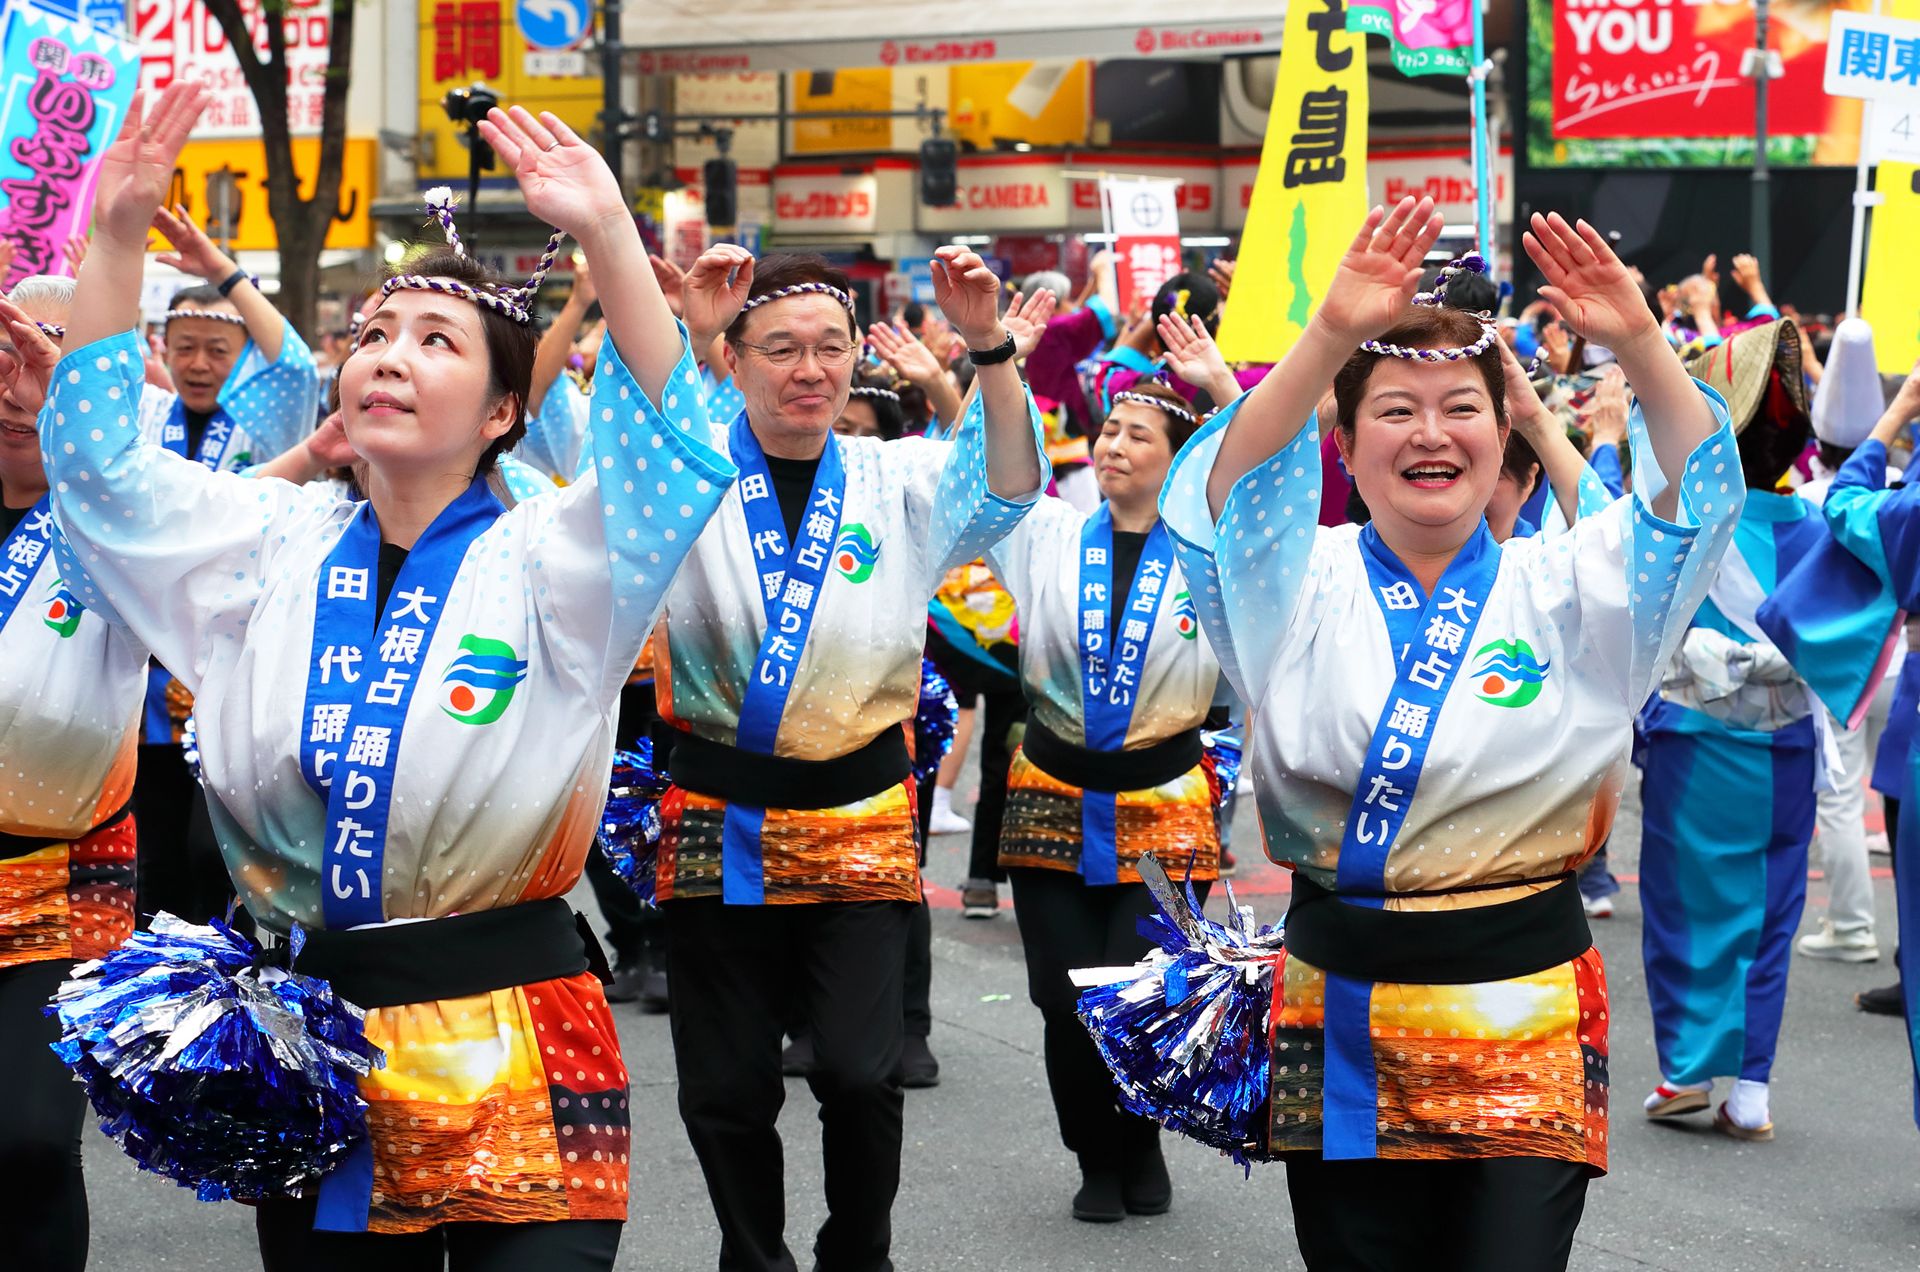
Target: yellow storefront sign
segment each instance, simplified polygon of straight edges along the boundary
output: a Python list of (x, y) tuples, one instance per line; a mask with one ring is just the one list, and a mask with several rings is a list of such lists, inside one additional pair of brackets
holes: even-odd
[(997, 139), (1040, 146), (1077, 146), (1087, 142), (1091, 99), (1091, 62), (1028, 62), (955, 65), (949, 72), (949, 131), (959, 141), (972, 143), (981, 151), (995, 151)]
[[(839, 111), (882, 112), (893, 110), (894, 72), (883, 67), (822, 72), (798, 72), (789, 76), (790, 101), (795, 114), (823, 113)], [(890, 119), (828, 118), (796, 121), (792, 124), (792, 153), (814, 154), (891, 149), (894, 128)]]
[[(425, 0), (419, 6), (419, 125), (421, 140), (417, 170), (421, 179), (466, 180), (470, 160), (462, 139), (466, 128), (449, 120), (441, 104), (448, 90), (481, 82), (497, 94), (503, 106), (519, 104), (534, 112), (551, 111), (585, 137), (593, 133), (602, 104), (602, 86), (597, 73), (578, 77), (527, 74), (528, 44), (515, 25), (515, 0)], [(597, 72), (597, 57), (583, 53), (582, 67)], [(512, 175), (502, 167), (484, 176), (502, 177)]]
[[(187, 143), (176, 166), (170, 201), (185, 204), (192, 216), (232, 250), (264, 251), (277, 249), (278, 242), (268, 207), (266, 148), (260, 140), (213, 140)], [(325, 247), (337, 249), (365, 249), (373, 246), (371, 211), (376, 185), (377, 142), (363, 138), (346, 140), (338, 202)], [(318, 138), (294, 138), (292, 148), (302, 196), (311, 196), (320, 145)], [(158, 251), (163, 246), (155, 235), (151, 245)]]
[(1338, 0), (1296, 0), (1287, 7), (1276, 87), (1235, 276), (1217, 342), (1228, 361), (1275, 362), (1297, 341), (1368, 209), (1367, 157), (1368, 84), (1364, 36), (1346, 32)]

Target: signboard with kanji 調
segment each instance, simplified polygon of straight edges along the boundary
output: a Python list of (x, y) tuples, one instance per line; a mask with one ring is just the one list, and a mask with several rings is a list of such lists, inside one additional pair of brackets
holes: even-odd
[(1118, 300), (1125, 315), (1145, 312), (1166, 282), (1180, 272), (1181, 264), (1177, 199), (1180, 183), (1172, 180), (1135, 180), (1108, 177), (1101, 180), (1102, 196), (1110, 231), (1115, 235), (1114, 254)]
[[(539, 62), (529, 67), (531, 47), (515, 23), (517, 0), (423, 0), (420, 6), (420, 129), (424, 139), (416, 172), (424, 186), (467, 177), (468, 155), (462, 141), (465, 129), (449, 121), (440, 103), (448, 90), (481, 82), (495, 91), (503, 102), (522, 105), (534, 112), (552, 111), (584, 137), (594, 129), (603, 99), (599, 79), (537, 74)], [(510, 174), (500, 169), (482, 176), (509, 179)]]

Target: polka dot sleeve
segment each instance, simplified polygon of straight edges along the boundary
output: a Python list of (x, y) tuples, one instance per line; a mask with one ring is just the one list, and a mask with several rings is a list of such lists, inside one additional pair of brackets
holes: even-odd
[[(1014, 528), (1038, 499), (1045, 484), (1017, 499), (1002, 498), (991, 491), (987, 479), (987, 443), (983, 399), (976, 394), (947, 442), (908, 438), (889, 445), (886, 454), (911, 462), (914, 469), (905, 485), (908, 524), (915, 528), (915, 538), (925, 544), (925, 594), (930, 598), (947, 570), (977, 558)], [(1042, 477), (1052, 471), (1042, 449), (1042, 423), (1030, 391), (1023, 391), (1035, 452)]]
[(83, 605), (118, 617), (196, 695), (213, 665), (237, 658), (245, 629), (276, 553), (306, 525), (319, 526), (345, 505), (281, 481), (220, 474), (141, 440), (136, 419), (143, 379), (142, 347), (131, 331), (66, 354), (58, 364), (39, 420), (43, 457), (52, 486), (55, 516), (83, 570), (75, 591)]
[(1230, 490), (1217, 525), (1212, 518), (1207, 498), (1208, 480), (1226, 430), (1248, 398), (1244, 395), (1211, 419), (1177, 455), (1161, 493), (1161, 514), (1173, 536), (1176, 554), (1211, 646), (1237, 692), (1251, 704), (1263, 701), (1268, 671), (1274, 664), (1310, 570), (1320, 505), (1321, 463), (1317, 431), (1310, 421), (1287, 446), (1243, 476)]
[(220, 403), (247, 437), (247, 445), (228, 448), (236, 460), (244, 450), (257, 459), (280, 455), (311, 433), (318, 418), (321, 383), (311, 352), (290, 322), (284, 322), (280, 357), (269, 364), (257, 355), (257, 347), (250, 346), (237, 365), (238, 371), (222, 389)]
[(541, 512), (529, 546), (530, 579), (541, 623), (555, 639), (571, 644), (602, 688), (613, 694), (631, 671), (677, 570), (732, 485), (737, 472), (729, 457), (715, 449), (696, 367), (681, 327), (683, 350), (657, 404), (638, 386), (610, 338), (603, 346), (592, 390), (589, 439), (596, 465), (578, 482), (533, 503)]
[(589, 428), (589, 403), (567, 374), (558, 377), (541, 402), (538, 410), (528, 415), (526, 434), (514, 452), (528, 465), (550, 476), (576, 480), (583, 471), (585, 441)]

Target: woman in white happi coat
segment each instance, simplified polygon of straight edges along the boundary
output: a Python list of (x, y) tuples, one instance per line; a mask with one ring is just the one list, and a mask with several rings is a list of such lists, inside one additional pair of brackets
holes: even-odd
[[(1743, 500), (1723, 403), (1685, 376), (1623, 266), (1591, 227), (1536, 216), (1525, 244), (1548, 281), (1541, 293), (1590, 341), (1614, 349), (1638, 394), (1635, 493), (1555, 539), (1493, 541), (1484, 523), (1508, 425), (1497, 333), (1472, 314), (1408, 304), (1441, 221), (1427, 200), (1370, 215), (1299, 341), (1272, 375), (1203, 429), (1177, 459), (1161, 504), (1217, 653), (1253, 711), (1248, 756), (1269, 856), (1294, 870), (1284, 961), (1277, 973), (1268, 1149), (1286, 1160), (1298, 1238), (1308, 1267), (1547, 1269), (1565, 1267), (1589, 1175), (1606, 1167), (1607, 996), (1572, 874), (1608, 834), (1627, 762), (1631, 722), (1704, 591)], [(1339, 450), (1374, 518), (1368, 527), (1315, 527), (1320, 482), (1313, 407), (1330, 381), (1336, 390)]]
[(651, 282), (642, 246), (605, 161), (554, 117), (495, 111), (481, 134), (515, 170), (531, 211), (571, 232), (606, 274), (634, 278), (608, 306), (611, 332), (595, 381), (595, 472), (562, 492), (504, 509), (487, 480), (494, 460), (521, 432), (534, 347), (525, 288), (503, 288), (457, 249), (448, 206), (437, 209), (452, 246), (390, 280), (339, 375), (347, 439), (365, 461), (368, 502), (344, 502), (325, 488), (219, 475), (140, 440), (133, 419), (141, 364), (132, 315), (146, 227), (207, 92), (183, 83), (131, 118), (102, 164), (94, 241), (43, 421), (57, 516), (92, 578), (82, 598), (100, 597), (195, 689), (206, 786), (226, 861), (247, 906), (264, 928), (310, 930), (295, 969), (330, 979), (343, 997), (368, 1008), (366, 1032), (388, 1058), (363, 1081), (370, 1137), (362, 1153), (329, 1172), (312, 1195), (257, 1208), (264, 1264), (274, 1272), (391, 1259), (470, 1268), (508, 1248), (535, 1267), (610, 1268), (627, 1206), (627, 1080), (612, 1019), (564, 895), (577, 881), (604, 795), (617, 696), (677, 566), (732, 483), (732, 464), (710, 447), (686, 339)]

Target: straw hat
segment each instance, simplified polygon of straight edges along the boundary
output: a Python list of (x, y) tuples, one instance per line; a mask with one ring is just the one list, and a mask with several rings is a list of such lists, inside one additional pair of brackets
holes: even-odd
[(1876, 364), (1872, 326), (1861, 318), (1848, 318), (1836, 328), (1823, 377), (1814, 394), (1812, 412), (1813, 430), (1821, 441), (1844, 448), (1856, 448), (1865, 441), (1887, 406), (1886, 399)]
[(1770, 370), (1777, 367), (1789, 398), (1804, 412), (1808, 406), (1802, 366), (1799, 329), (1791, 319), (1784, 318), (1740, 331), (1714, 347), (1687, 360), (1686, 367), (1691, 374), (1719, 392), (1727, 401), (1735, 434), (1744, 430), (1754, 417), (1766, 393)]

